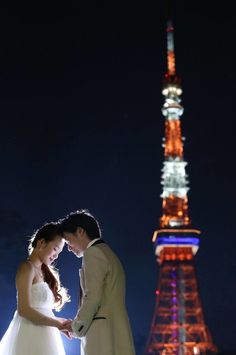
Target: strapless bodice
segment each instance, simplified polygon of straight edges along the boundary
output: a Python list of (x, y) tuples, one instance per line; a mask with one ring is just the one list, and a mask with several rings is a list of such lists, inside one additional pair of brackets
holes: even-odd
[(31, 290), (31, 306), (34, 308), (42, 308), (53, 309), (54, 305), (54, 296), (49, 286), (46, 282), (39, 282), (34, 284), (33, 283)]

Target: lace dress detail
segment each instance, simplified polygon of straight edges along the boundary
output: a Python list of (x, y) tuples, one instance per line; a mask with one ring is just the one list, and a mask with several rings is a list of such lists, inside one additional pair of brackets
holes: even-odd
[(31, 294), (31, 306), (34, 308), (42, 308), (53, 309), (54, 303), (54, 297), (46, 282), (40, 282), (32, 285)]
[[(0, 355), (66, 355), (60, 333), (58, 329), (54, 327), (37, 325), (33, 323), (29, 320), (20, 316), (17, 311), (16, 311), (12, 320), (0, 343)], [(40, 283), (33, 284), (31, 290), (31, 306), (43, 314), (50, 317), (55, 317), (53, 311), (52, 311), (54, 303), (54, 297), (51, 290), (46, 282), (38, 282)]]

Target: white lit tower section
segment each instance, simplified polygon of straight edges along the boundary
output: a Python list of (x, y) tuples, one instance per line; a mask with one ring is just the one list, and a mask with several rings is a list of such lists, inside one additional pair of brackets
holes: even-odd
[(173, 28), (171, 22), (168, 22), (167, 29), (167, 72), (165, 75), (162, 93), (165, 97), (165, 101), (162, 110), (162, 112), (165, 117), (165, 126), (164, 151), (165, 160), (164, 162), (162, 178), (163, 191), (161, 196), (163, 200), (163, 213), (160, 219), (160, 227), (164, 228), (186, 226), (190, 226), (190, 220), (188, 214), (188, 204), (187, 193), (189, 189), (186, 171), (187, 162), (183, 159), (183, 138), (181, 132), (181, 125), (180, 118), (184, 110), (180, 103), (181, 99), (182, 89), (180, 83), (180, 79), (176, 76), (175, 67), (174, 41)]

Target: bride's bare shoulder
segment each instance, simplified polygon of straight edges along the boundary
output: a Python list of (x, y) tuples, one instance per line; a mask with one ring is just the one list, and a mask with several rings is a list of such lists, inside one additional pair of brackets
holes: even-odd
[(19, 264), (16, 274), (16, 277), (18, 277), (25, 274), (29, 274), (29, 273), (33, 272), (33, 265), (27, 260), (23, 261)]

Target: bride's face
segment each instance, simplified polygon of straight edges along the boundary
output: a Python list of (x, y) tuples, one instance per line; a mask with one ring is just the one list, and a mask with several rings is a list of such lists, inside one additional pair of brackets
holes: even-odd
[(49, 265), (55, 261), (53, 260), (56, 260), (63, 249), (65, 242), (63, 238), (60, 237), (62, 236), (56, 236), (54, 240), (47, 243), (44, 241), (43, 247), (41, 253), (41, 258), (43, 263), (47, 265)]

